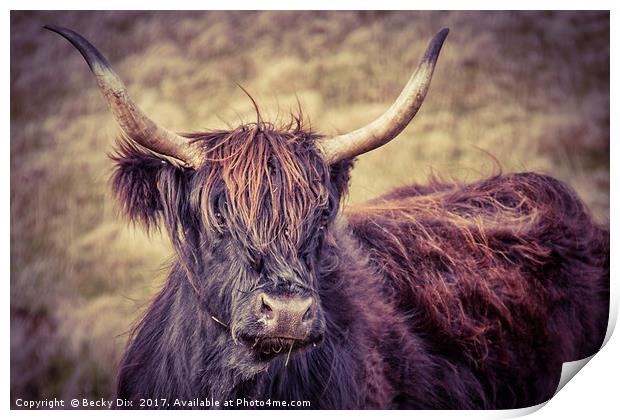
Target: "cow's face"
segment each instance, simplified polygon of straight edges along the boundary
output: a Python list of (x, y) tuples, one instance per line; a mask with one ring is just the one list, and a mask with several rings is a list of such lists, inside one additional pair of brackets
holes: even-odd
[(245, 125), (231, 132), (216, 132), (188, 135), (204, 156), (200, 168), (188, 169), (139, 148), (127, 139), (121, 144), (112, 185), (126, 212), (134, 219), (144, 221), (148, 225), (164, 225), (169, 232), (191, 285), (199, 296), (207, 319), (230, 336), (229, 348), (247, 364), (264, 367), (277, 356), (286, 357), (300, 349), (320, 344), (326, 326), (318, 290), (318, 279), (335, 264), (332, 251), (334, 222), (341, 198), (346, 189), (350, 164), (347, 160), (328, 165), (315, 145), (316, 137), (295, 125), (279, 130), (263, 123)]
[(219, 313), (229, 325), (232, 339), (238, 344), (246, 347), (251, 358), (260, 362), (321, 342), (325, 324), (317, 283), (325, 266), (323, 258), (330, 260), (325, 254), (344, 185), (342, 174), (331, 172), (314, 146), (314, 137), (300, 129), (276, 131), (263, 123), (239, 128), (232, 132), (197, 136), (205, 156), (205, 163), (191, 178), (192, 211), (199, 216), (204, 250), (199, 257), (202, 262), (202, 276), (199, 280), (204, 283), (207, 307)]

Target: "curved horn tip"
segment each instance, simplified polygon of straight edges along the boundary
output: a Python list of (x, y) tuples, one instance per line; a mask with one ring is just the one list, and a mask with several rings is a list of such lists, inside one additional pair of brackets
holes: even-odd
[(365, 126), (349, 133), (330, 138), (320, 139), (318, 144), (326, 160), (331, 163), (347, 158), (351, 158), (375, 149), (385, 144), (397, 136), (411, 121), (421, 106), (427, 93), (438, 57), (444, 42), (449, 32), (449, 28), (444, 27), (435, 34), (431, 40), (418, 67), (409, 80), (407, 84), (391, 107), (378, 118)]
[(436, 57), (439, 53), (449, 33), (449, 27), (444, 27), (435, 34), (429, 44), (426, 52), (423, 58), (423, 61), (436, 60)]
[(112, 67), (104, 55), (85, 38), (78, 33), (70, 29), (54, 25), (47, 24), (42, 27), (44, 28), (58, 34), (71, 43), (81, 54), (91, 70), (95, 72), (99, 69), (102, 70), (111, 70)]
[(435, 37), (442, 45), (443, 43), (447, 37), (450, 31), (451, 30), (447, 27), (443, 27), (436, 35)]
[(113, 70), (106, 58), (91, 43), (78, 33), (72, 30), (52, 25), (45, 25), (44, 28), (59, 34), (71, 43), (80, 53), (87, 63), (95, 77), (100, 90), (117, 122), (126, 136), (130, 139), (152, 151), (181, 160), (191, 167), (197, 167), (200, 163), (200, 151), (189, 143), (188, 139), (157, 125), (137, 107), (128, 94), (125, 86), (121, 79)]

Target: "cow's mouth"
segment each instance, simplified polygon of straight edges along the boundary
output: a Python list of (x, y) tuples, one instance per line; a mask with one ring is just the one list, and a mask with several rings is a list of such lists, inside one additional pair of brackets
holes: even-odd
[(299, 339), (288, 337), (261, 337), (255, 339), (251, 342), (246, 341), (246, 343), (254, 354), (257, 359), (261, 361), (269, 361), (280, 355), (285, 355), (288, 362), (291, 354), (297, 350), (310, 346), (316, 346), (317, 341), (304, 339)]

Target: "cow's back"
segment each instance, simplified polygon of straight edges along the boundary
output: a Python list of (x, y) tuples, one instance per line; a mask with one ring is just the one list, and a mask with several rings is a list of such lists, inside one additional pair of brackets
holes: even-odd
[(607, 326), (609, 270), (609, 232), (595, 225), (583, 204), (572, 190), (555, 179), (537, 174), (525, 173), (490, 178), (470, 185), (437, 184), (402, 188), (351, 211), (347, 216), (352, 232), (368, 252), (371, 261), (384, 275), (385, 283), (381, 285), (387, 296), (403, 313), (412, 314), (412, 333), (419, 334), (427, 340), (432, 351), (472, 368), (487, 390), (491, 399), (504, 406), (520, 406), (534, 404), (550, 397), (557, 386), (562, 362), (589, 356), (600, 347)]

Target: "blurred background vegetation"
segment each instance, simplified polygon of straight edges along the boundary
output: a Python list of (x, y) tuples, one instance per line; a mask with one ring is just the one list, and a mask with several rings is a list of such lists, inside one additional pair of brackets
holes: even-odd
[(164, 235), (147, 236), (118, 217), (107, 183), (113, 165), (105, 154), (112, 150), (117, 129), (82, 58), (64, 39), (41, 28), (45, 22), (66, 26), (85, 35), (110, 59), (138, 104), (157, 122), (178, 132), (235, 126), (241, 119), (252, 121), (252, 104), (235, 83), (243, 85), (257, 100), (265, 116), (284, 121), (299, 102), (314, 129), (329, 135), (357, 128), (379, 115), (398, 94), (418, 62), (430, 37), (443, 26), (451, 27), (427, 100), (413, 123), (395, 142), (359, 158), (353, 174), (349, 203), (359, 203), (395, 186), (424, 181), (432, 174), (470, 181), (492, 174), (500, 163), (504, 172), (532, 170), (548, 173), (569, 183), (584, 198), (598, 222), (609, 222), (609, 14), (605, 12), (206, 12), (12, 12), (11, 25), (11, 398), (106, 397), (113, 393), (115, 367), (133, 325), (163, 282), (173, 253)]

